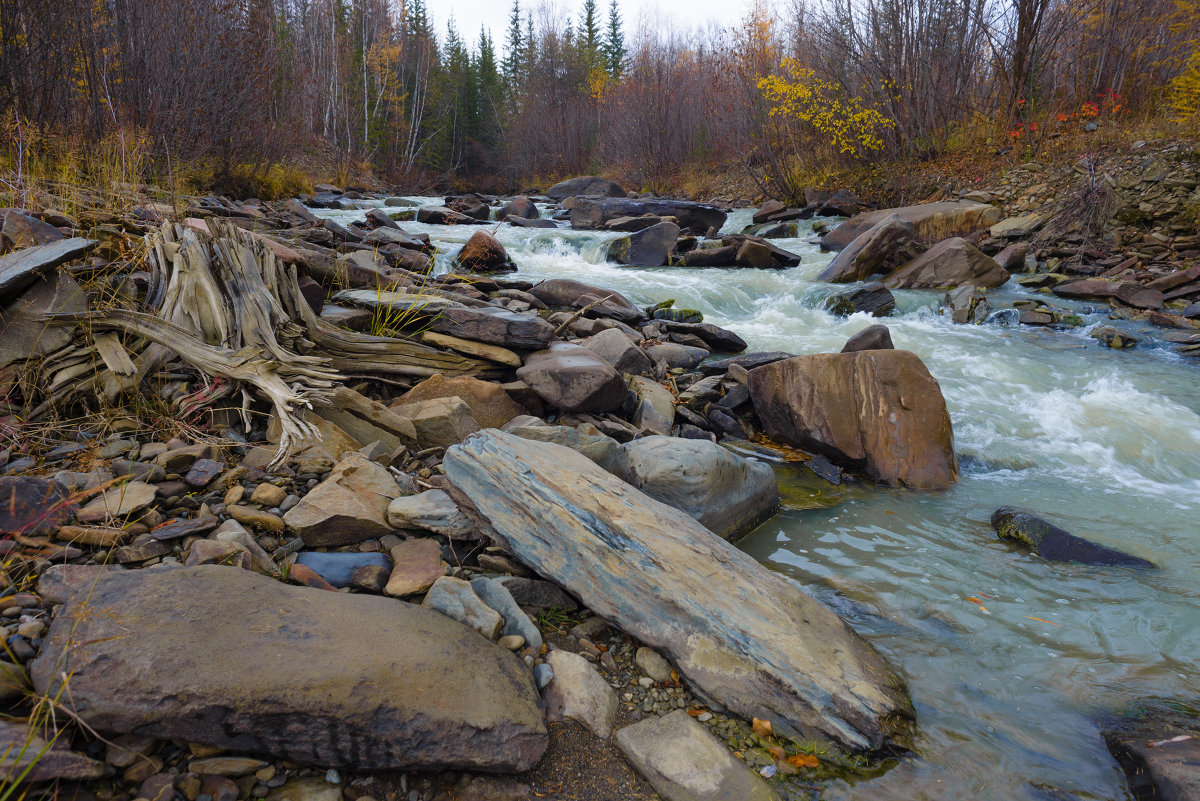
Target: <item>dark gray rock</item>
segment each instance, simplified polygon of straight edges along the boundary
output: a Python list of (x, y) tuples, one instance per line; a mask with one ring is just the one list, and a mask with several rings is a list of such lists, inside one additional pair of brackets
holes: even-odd
[(626, 387), (621, 375), (609, 364), (590, 350), (579, 345), (561, 342), (552, 344), (549, 349), (532, 354), (528, 357), (524, 366), (517, 370), (517, 377), (524, 382), (551, 407), (572, 412), (585, 411), (604, 412), (618, 408), (624, 400)]
[(730, 358), (705, 362), (701, 366), (701, 370), (708, 376), (721, 374), (729, 371), (733, 365), (739, 365), (748, 370), (793, 357), (794, 354), (783, 352), (754, 352)]
[(1106, 745), (1127, 776), (1130, 792), (1135, 799), (1155, 799), (1159, 801), (1197, 801), (1200, 797), (1200, 718), (1196, 705), (1172, 704), (1154, 701), (1146, 704), (1135, 716), (1107, 721), (1101, 726)]
[(550, 307), (581, 309), (603, 299), (608, 298), (594, 307), (584, 316), (593, 318), (600, 317), (609, 317), (628, 324), (635, 323), (645, 319), (645, 313), (634, 305), (627, 297), (617, 291), (593, 286), (570, 279), (550, 279), (534, 285), (528, 292)]
[(481, 220), (443, 206), (423, 206), (417, 209), (417, 222), (438, 225), (473, 225), (485, 223), (487, 219)]
[(666, 264), (668, 254), (674, 246), (680, 232), (680, 226), (670, 222), (661, 222), (610, 242), (606, 257), (610, 261), (622, 264), (645, 267), (658, 267)]
[(1083, 539), (1055, 526), (1028, 512), (1004, 506), (991, 515), (991, 524), (1000, 538), (1010, 540), (1026, 546), (1049, 561), (1075, 562), (1098, 565), (1154, 568), (1151, 562)]
[(533, 350), (546, 347), (554, 336), (554, 327), (533, 313), (518, 313), (494, 307), (466, 308), (451, 308), (441, 310), (440, 315), (429, 324), (430, 330), (456, 337), (511, 348)]
[(660, 323), (660, 327), (669, 333), (682, 334), (691, 334), (701, 339), (710, 350), (723, 353), (740, 353), (746, 350), (748, 344), (734, 332), (721, 328), (710, 323), (681, 323), (667, 320)]
[(519, 773), (536, 765), (548, 743), (542, 712), (528, 670), (514, 656), (460, 624), (430, 610), (384, 597), (327, 592), (284, 584), (244, 570), (214, 565), (186, 568), (98, 572), (72, 567), (58, 568), (58, 593), (68, 595), (31, 670), (37, 692), (57, 695), (63, 670), (69, 670), (73, 713), (99, 731), (181, 740), (324, 767), (353, 770), (468, 769)]
[(52, 270), (60, 265), (89, 253), (98, 244), (97, 240), (75, 237), (19, 250), (0, 257), (0, 302), (6, 302), (42, 277), (48, 276)]
[(877, 317), (889, 316), (895, 308), (895, 297), (883, 284), (876, 281), (867, 283), (855, 289), (832, 296), (826, 300), (825, 307), (832, 313), (845, 316), (861, 312)]
[(649, 214), (662, 217), (674, 217), (679, 227), (703, 236), (710, 228), (719, 230), (724, 224), (728, 214), (716, 206), (689, 201), (662, 199), (649, 200), (624, 198), (576, 197), (570, 213), (570, 221), (573, 228), (582, 229), (601, 229), (608, 221), (621, 217), (635, 217)]
[(623, 198), (628, 194), (620, 185), (612, 181), (595, 176), (581, 176), (568, 179), (552, 186), (545, 191), (546, 196), (559, 202), (569, 197), (581, 195), (590, 195)]
[(36, 279), (35, 283), (0, 311), (0, 368), (21, 360), (43, 356), (69, 344), (73, 335), (73, 327), (47, 324), (47, 315), (57, 313), (80, 313), (87, 310), (87, 295), (75, 280), (63, 270), (54, 276)]

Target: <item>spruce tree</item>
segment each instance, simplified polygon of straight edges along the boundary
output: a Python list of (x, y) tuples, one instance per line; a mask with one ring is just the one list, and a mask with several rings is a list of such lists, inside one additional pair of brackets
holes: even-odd
[(522, 27), (521, 12), (519, 0), (514, 0), (508, 26), (505, 46), (506, 50), (501, 69), (505, 84), (510, 93), (514, 92), (520, 83), (523, 71), (524, 37)]
[(597, 11), (596, 0), (585, 0), (579, 34), (580, 48), (586, 53), (590, 60), (595, 61), (602, 45)]
[(602, 47), (602, 53), (608, 73), (614, 78), (620, 78), (623, 71), (627, 52), (625, 45), (621, 18), (617, 0), (611, 0), (609, 10), (609, 18), (606, 39)]

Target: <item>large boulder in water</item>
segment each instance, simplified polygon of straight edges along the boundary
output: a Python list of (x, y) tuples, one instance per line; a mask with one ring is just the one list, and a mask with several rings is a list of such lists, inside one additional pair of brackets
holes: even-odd
[(672, 222), (660, 222), (639, 231), (611, 241), (607, 253), (607, 259), (617, 263), (643, 267), (656, 267), (665, 265), (679, 235), (680, 227)]
[(533, 286), (528, 292), (536, 298), (551, 307), (582, 309), (593, 306), (585, 316), (592, 317), (609, 317), (628, 324), (638, 323), (646, 317), (645, 313), (631, 302), (626, 296), (615, 290), (601, 288), (570, 279), (549, 279)]
[(628, 194), (620, 185), (612, 181), (596, 176), (581, 176), (568, 179), (552, 186), (544, 193), (553, 200), (561, 201), (569, 197), (581, 195), (590, 195), (623, 198)]
[(482, 273), (509, 272), (516, 271), (517, 267), (509, 257), (505, 248), (491, 233), (483, 230), (476, 230), (454, 259), (455, 263), (467, 270)]
[(969, 285), (981, 288), (993, 288), (1001, 285), (1009, 280), (1010, 274), (992, 259), (977, 249), (965, 239), (954, 237), (938, 243), (924, 253), (888, 274), (882, 281), (887, 287), (902, 289), (928, 289)]
[(741, 717), (769, 719), (778, 733), (835, 740), (853, 749), (878, 749), (907, 736), (911, 709), (901, 681), (883, 659), (829, 609), (680, 511), (652, 499), (568, 448), (523, 439), (488, 429), (447, 450), (444, 465), (456, 501), (491, 529), (491, 533), (523, 563), (577, 596), (588, 608), (671, 660), (694, 691)]
[(958, 466), (953, 447), (952, 425), (939, 385), (916, 354), (902, 350), (869, 350), (846, 353), (800, 356), (753, 369), (749, 373), (749, 391), (756, 411), (769, 436), (821, 454), (844, 467), (860, 470), (878, 482), (922, 489), (947, 487), (957, 480)]
[(909, 249), (913, 241), (913, 225), (893, 213), (860, 235), (836, 256), (832, 262), (819, 274), (818, 280), (834, 283), (847, 283), (868, 280), (872, 275), (889, 271), (901, 263), (912, 253)]
[(821, 238), (821, 247), (826, 250), (842, 250), (862, 234), (880, 222), (894, 214), (902, 220), (912, 224), (916, 236), (922, 240), (935, 241), (954, 236), (963, 236), (996, 223), (1002, 218), (1002, 212), (994, 206), (970, 201), (946, 201), (926, 204), (867, 212), (855, 215)]
[(512, 654), (443, 614), (390, 598), (338, 593), (287, 585), (245, 570), (214, 565), (133, 571), (73, 566), (53, 567), (38, 588), (66, 604), (56, 616), (31, 672), (37, 692), (57, 698), (64, 675), (68, 675), (72, 715), (97, 731), (191, 742), (321, 767), (353, 770), (468, 769), (509, 772), (526, 771), (537, 763), (549, 742), (542, 711), (528, 669)]
[(572, 228), (591, 230), (601, 228), (609, 221), (621, 217), (635, 217), (645, 215), (653, 215), (663, 217), (674, 217), (681, 228), (703, 235), (711, 228), (719, 230), (725, 223), (727, 216), (725, 211), (716, 206), (690, 201), (663, 199), (645, 199), (586, 197), (576, 197), (569, 216)]
[(737, 536), (763, 520), (779, 505), (779, 493), (773, 469), (765, 463), (740, 456), (709, 440), (682, 439), (666, 436), (648, 436), (621, 445), (614, 473), (651, 497), (688, 514), (718, 536), (728, 539)]
[(507, 201), (500, 211), (497, 215), (497, 220), (505, 220), (511, 217), (517, 217), (527, 220), (535, 220), (540, 217), (540, 213), (533, 201), (526, 197), (516, 197)]
[(597, 412), (610, 411), (620, 406), (625, 399), (626, 385), (620, 374), (608, 363), (587, 348), (575, 344), (559, 342), (552, 344), (548, 349), (529, 355), (524, 366), (516, 371), (517, 377), (528, 385), (541, 399), (554, 408), (572, 412), (586, 411)]
[(1016, 542), (1029, 548), (1047, 560), (1111, 566), (1154, 567), (1151, 562), (1089, 541), (1072, 534), (1028, 512), (1009, 507), (1001, 507), (991, 515), (991, 524), (999, 538)]

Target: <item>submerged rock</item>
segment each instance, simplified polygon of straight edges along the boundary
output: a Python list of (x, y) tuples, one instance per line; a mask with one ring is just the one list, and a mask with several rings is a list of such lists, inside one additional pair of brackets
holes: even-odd
[(905, 738), (911, 712), (902, 683), (878, 654), (824, 606), (678, 510), (658, 502), (568, 449), (488, 429), (449, 449), (443, 462), (456, 498), (461, 498), (518, 559), (579, 597), (586, 606), (670, 659), (687, 681), (702, 694), (743, 717), (771, 719), (777, 730), (833, 739), (855, 749), (878, 749), (895, 737)]
[(941, 488), (953, 484), (959, 476), (951, 423), (940, 387), (917, 355), (906, 350), (867, 350), (849, 353), (800, 356), (750, 370), (749, 389), (756, 411), (769, 436), (824, 455), (841, 466), (861, 470), (878, 482), (920, 489)]
[(37, 691), (55, 697), (64, 671), (69, 671), (73, 713), (101, 732), (131, 733), (265, 755), (321, 767), (356, 770), (465, 769), (519, 773), (536, 765), (549, 741), (530, 673), (514, 656), (453, 620), (427, 609), (376, 596), (325, 592), (286, 585), (247, 571), (218, 566), (128, 571), (105, 569), (97, 571), (72, 567), (55, 568), (58, 594), (67, 594), (67, 604), (56, 618), (31, 674)]
[(1055, 526), (1028, 512), (1008, 507), (1003, 507), (992, 513), (991, 524), (1000, 538), (1015, 541), (1028, 547), (1044, 558), (1051, 561), (1078, 562), (1087, 564), (1154, 568), (1151, 562), (1083, 539)]
[(896, 303), (894, 295), (878, 281), (871, 281), (858, 288), (832, 296), (825, 301), (825, 306), (831, 313), (844, 316), (859, 312), (866, 313), (876, 317), (887, 317), (895, 308)]
[(1128, 778), (1129, 789), (1135, 799), (1155, 799), (1159, 801), (1195, 801), (1200, 798), (1200, 716), (1194, 707), (1190, 710), (1178, 704), (1168, 704), (1156, 701), (1148, 703), (1134, 718), (1109, 721), (1102, 726), (1103, 735), (1108, 748)]

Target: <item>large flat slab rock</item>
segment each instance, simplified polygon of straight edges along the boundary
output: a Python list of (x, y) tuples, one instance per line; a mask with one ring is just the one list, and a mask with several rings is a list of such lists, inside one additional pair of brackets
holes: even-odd
[(668, 199), (640, 199), (580, 196), (575, 198), (570, 213), (570, 222), (574, 229), (593, 229), (602, 227), (610, 221), (622, 217), (636, 217), (646, 215), (662, 217), (674, 217), (680, 227), (703, 235), (709, 228), (720, 229), (726, 221), (727, 213), (717, 206), (691, 201)]
[(37, 691), (55, 695), (62, 672), (69, 672), (73, 712), (98, 731), (182, 740), (325, 767), (354, 770), (427, 769), (447, 768), (513, 772), (531, 769), (548, 745), (547, 732), (531, 676), (517, 658), (461, 624), (431, 610), (380, 596), (334, 593), (286, 585), (247, 571), (216, 565), (131, 571), (54, 568), (54, 592), (68, 596), (31, 670)]
[(430, 325), (430, 329), (437, 333), (509, 348), (535, 350), (547, 347), (554, 335), (554, 327), (533, 313), (517, 313), (504, 309), (487, 307), (475, 308), (446, 308)]
[(49, 271), (66, 262), (86, 254), (98, 244), (97, 240), (75, 237), (23, 249), (0, 257), (0, 301), (6, 301), (42, 277), (49, 275)]
[(911, 709), (902, 683), (883, 659), (826, 607), (676, 509), (650, 498), (570, 449), (548, 443), (525, 440), (497, 430), (486, 430), (449, 449), (443, 462), (457, 501), (471, 510), (518, 559), (580, 598), (585, 605), (670, 659), (697, 692), (741, 716), (770, 719), (779, 731), (835, 740), (855, 749), (876, 749), (905, 736)]
[(927, 251), (889, 273), (882, 281), (886, 287), (904, 289), (925, 289), (971, 285), (981, 288), (992, 288), (1001, 285), (1009, 280), (1010, 274), (991, 258), (960, 237), (952, 237), (939, 242)]

